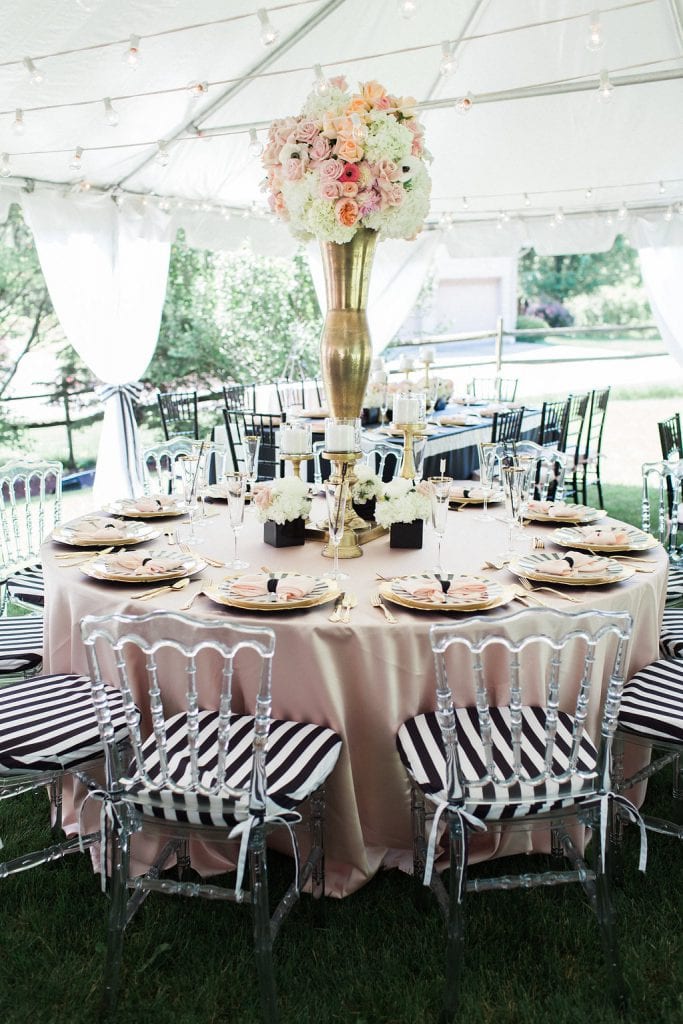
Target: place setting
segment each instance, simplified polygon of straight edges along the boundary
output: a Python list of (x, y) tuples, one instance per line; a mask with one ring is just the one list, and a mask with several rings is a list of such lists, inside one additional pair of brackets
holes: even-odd
[(133, 519), (147, 519), (183, 516), (189, 511), (188, 503), (183, 499), (171, 494), (154, 494), (135, 498), (128, 498), (116, 500), (104, 506), (104, 511), (113, 515)]
[(576, 503), (567, 503), (563, 501), (558, 501), (529, 499), (525, 504), (524, 513), (524, 519), (528, 521), (543, 523), (564, 522), (584, 525), (592, 523), (607, 516), (607, 511)]
[(565, 553), (557, 552), (550, 552), (543, 550), (515, 557), (510, 560), (506, 567), (512, 574), (529, 581), (543, 583), (548, 582), (570, 586), (583, 586), (587, 587), (620, 583), (632, 578), (636, 571), (634, 567), (602, 555), (595, 555), (584, 551), (570, 550)]
[(87, 548), (104, 544), (113, 548), (140, 544), (157, 538), (162, 533), (160, 529), (148, 523), (95, 514), (85, 516), (55, 527), (50, 537), (54, 542), (72, 547)]
[[(659, 543), (651, 534), (625, 523), (620, 522), (604, 526), (591, 526), (563, 527), (553, 531), (549, 539), (558, 546), (596, 553), (638, 555), (658, 547)], [(627, 559), (633, 564), (640, 563), (657, 564), (655, 559)]]
[(204, 570), (208, 564), (200, 556), (163, 548), (138, 551), (116, 551), (97, 554), (79, 567), (83, 574), (99, 582), (109, 582), (129, 584), (135, 584), (188, 579)]
[(515, 587), (502, 585), (497, 581), (474, 575), (449, 572), (425, 572), (387, 579), (380, 576), (378, 591), (381, 600), (418, 611), (456, 613), (488, 610), (506, 605), (515, 599)]
[(246, 611), (263, 612), (278, 612), (307, 609), (319, 606), (343, 597), (336, 582), (328, 577), (306, 575), (288, 571), (263, 571), (255, 573), (236, 573), (214, 582), (203, 591), (213, 603)]

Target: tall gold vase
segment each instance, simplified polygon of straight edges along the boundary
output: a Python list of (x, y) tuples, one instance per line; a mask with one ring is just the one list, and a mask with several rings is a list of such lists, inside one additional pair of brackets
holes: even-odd
[(321, 368), (331, 415), (340, 419), (352, 419), (360, 416), (370, 370), (372, 349), (366, 312), (370, 275), (378, 233), (370, 229), (360, 228), (348, 243), (321, 242), (322, 256), (328, 306), (321, 337)]

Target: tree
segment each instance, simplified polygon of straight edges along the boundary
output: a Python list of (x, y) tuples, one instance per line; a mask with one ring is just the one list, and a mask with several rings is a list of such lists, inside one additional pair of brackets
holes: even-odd
[(539, 256), (533, 249), (524, 254), (519, 261), (519, 284), (523, 298), (543, 298), (554, 299), (562, 303), (575, 296), (593, 293), (604, 285), (626, 284), (642, 288), (642, 282), (637, 253), (622, 236), (618, 235), (610, 252), (577, 255)]

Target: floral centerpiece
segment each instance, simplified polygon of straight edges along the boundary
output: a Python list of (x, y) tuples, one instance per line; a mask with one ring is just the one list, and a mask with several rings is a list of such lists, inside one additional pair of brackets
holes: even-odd
[(375, 511), (377, 497), (382, 493), (382, 483), (380, 478), (371, 467), (360, 462), (355, 468), (355, 480), (351, 489), (352, 502), (355, 510), (360, 517), (367, 520), (373, 520)]
[(371, 229), (388, 238), (412, 238), (420, 231), (428, 211), (431, 184), (425, 161), (429, 156), (425, 149), (423, 127), (415, 113), (416, 100), (392, 95), (376, 81), (360, 83), (358, 92), (351, 92), (343, 76), (322, 82), (306, 99), (301, 115), (273, 121), (262, 159), (267, 175), (262, 187), (268, 194), (269, 205), (278, 217), (288, 222), (293, 234), (302, 240), (316, 239), (341, 243), (349, 241), (360, 227)]
[(391, 528), (390, 547), (422, 547), (423, 521), (431, 515), (431, 495), (430, 486), (427, 481), (422, 481), (417, 484), (408, 479), (398, 477), (385, 485), (382, 496), (376, 501), (375, 518), (377, 524)]
[(254, 487), (254, 502), (257, 518), (264, 523), (264, 541), (277, 547), (303, 544), (305, 540), (305, 521), (311, 509), (311, 498), (308, 484), (296, 476), (277, 479), (271, 483), (257, 483)]

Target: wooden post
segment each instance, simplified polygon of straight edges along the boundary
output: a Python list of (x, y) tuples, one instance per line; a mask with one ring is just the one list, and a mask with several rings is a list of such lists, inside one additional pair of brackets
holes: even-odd
[(67, 386), (63, 384), (63, 402), (65, 413), (65, 423), (67, 436), (68, 452), (68, 460), (67, 465), (69, 469), (73, 470), (77, 469), (74, 454), (72, 432), (72, 422), (70, 414), (69, 395)]
[(503, 316), (497, 318), (495, 342), (495, 353), (496, 381), (497, 397), (500, 401), (501, 391), (502, 359), (503, 343)]

